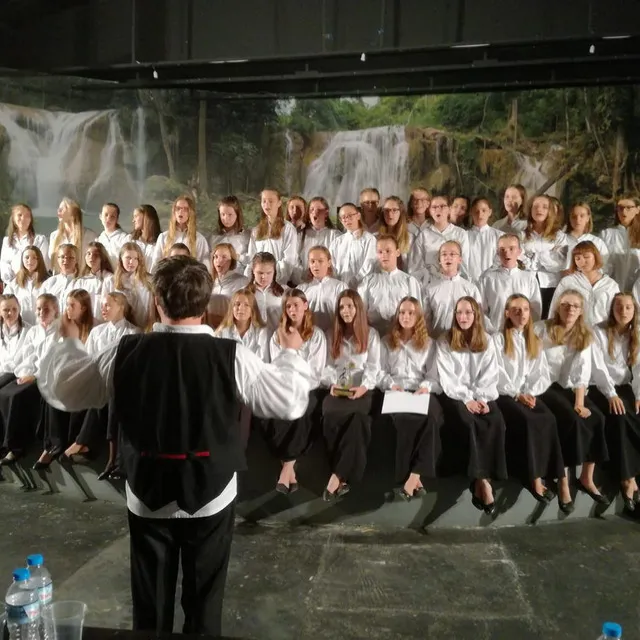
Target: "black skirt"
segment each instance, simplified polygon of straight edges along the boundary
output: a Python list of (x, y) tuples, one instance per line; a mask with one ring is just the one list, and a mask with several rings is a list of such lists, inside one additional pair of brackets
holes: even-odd
[(4, 429), (2, 449), (6, 451), (25, 452), (35, 441), (42, 415), (42, 409), (46, 404), (42, 398), (35, 382), (19, 385), (15, 378), (0, 389), (0, 412)]
[(640, 475), (640, 415), (636, 414), (634, 393), (630, 385), (615, 386), (616, 392), (624, 404), (626, 412), (623, 416), (610, 413), (608, 399), (595, 387), (590, 388), (589, 395), (594, 403), (602, 412), (605, 416), (605, 435), (609, 453), (609, 462), (607, 466), (613, 476), (618, 480), (626, 480)]
[(602, 463), (607, 461), (609, 456), (605, 433), (605, 418), (603, 414), (591, 400), (586, 395), (585, 406), (592, 412), (588, 418), (581, 418), (574, 410), (575, 395), (572, 389), (565, 389), (555, 382), (547, 391), (540, 396), (543, 401), (555, 416), (561, 445), (564, 464), (568, 467), (573, 467), (586, 462)]
[(79, 419), (71, 422), (70, 429), (70, 435), (73, 441), (80, 445), (87, 447), (92, 452), (97, 453), (103, 448), (106, 437), (109, 415), (109, 405), (99, 409), (90, 409), (85, 412), (84, 419), (80, 425)]
[(412, 472), (428, 478), (434, 479), (441, 450), (440, 429), (444, 421), (442, 409), (435, 395), (431, 393), (428, 415), (423, 415), (407, 413), (396, 413), (387, 415), (395, 427), (396, 437), (395, 476), (396, 483), (404, 483)]
[(506, 423), (506, 442), (507, 462), (509, 475), (519, 478), (522, 482), (530, 482), (537, 478), (557, 479), (565, 476), (564, 464), (558, 431), (555, 417), (540, 398), (536, 398), (536, 405), (531, 409), (509, 396), (499, 396), (497, 403)]
[(487, 403), (489, 407), (489, 413), (482, 415), (471, 413), (462, 401), (454, 400), (443, 394), (439, 397), (444, 410), (446, 426), (444, 430), (446, 437), (443, 441), (443, 447), (452, 447), (448, 457), (455, 459), (457, 467), (462, 465), (468, 478), (475, 479), (505, 479), (507, 475), (505, 444), (505, 423), (497, 404), (493, 401)]
[(317, 389), (310, 391), (308, 405), (304, 415), (294, 421), (278, 420), (265, 420), (261, 422), (266, 443), (273, 456), (282, 461), (288, 461), (295, 460), (305, 454), (312, 444), (312, 436), (315, 416), (318, 407), (321, 390)]
[(87, 411), (71, 412), (61, 411), (45, 403), (43, 411), (42, 418), (38, 432), (38, 436), (43, 441), (45, 450), (51, 450), (55, 448), (61, 448), (64, 450), (76, 440), (72, 434), (76, 434), (81, 430)]
[(327, 395), (322, 404), (322, 430), (331, 470), (344, 482), (352, 483), (361, 480), (366, 466), (367, 458), (367, 451), (371, 437), (371, 416), (373, 404), (373, 392), (368, 390), (365, 395), (355, 400)]

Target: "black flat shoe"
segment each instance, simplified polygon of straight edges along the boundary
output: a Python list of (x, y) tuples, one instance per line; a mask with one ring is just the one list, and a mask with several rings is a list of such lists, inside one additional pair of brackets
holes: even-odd
[(627, 496), (623, 494), (622, 495), (623, 502), (624, 508), (624, 510), (630, 512), (634, 512), (636, 508), (636, 504), (633, 498)]
[(291, 483), (289, 487), (289, 494), (294, 493), (299, 490), (299, 485), (296, 481), (295, 483)]
[(481, 511), (484, 509), (484, 505), (480, 499), (475, 495), (475, 482), (472, 481), (469, 487), (470, 492), (472, 497), (472, 505), (477, 509)]
[(45, 470), (45, 471), (49, 470), (50, 467), (53, 461), (53, 459), (50, 460), (46, 462), (38, 460), (34, 464), (32, 468), (35, 471)]
[[(640, 491), (634, 491), (633, 498), (633, 499), (636, 504), (640, 503)], [(1, 461), (0, 463), (1, 465)]]
[(12, 467), (16, 465), (18, 460), (21, 456), (17, 453), (11, 451), (6, 454), (6, 456), (0, 460), (0, 466), (7, 466)]
[(427, 492), (425, 488), (421, 486), (416, 489), (413, 494), (413, 497), (423, 497), (427, 495)]
[(412, 500), (413, 496), (413, 495), (408, 493), (404, 488), (401, 488), (398, 492), (399, 497), (406, 502), (410, 502)]
[(127, 479), (126, 478), (126, 474), (123, 470), (116, 466), (113, 469), (109, 474), (109, 479), (113, 481), (118, 481)]
[(2, 482), (6, 480), (6, 479), (0, 467), (0, 482)]
[(586, 494), (590, 497), (598, 504), (605, 506), (609, 506), (610, 502), (607, 497), (599, 493), (595, 493), (582, 484), (580, 480), (577, 480), (576, 483), (579, 490)]
[(495, 501), (489, 504), (483, 504), (483, 510), (485, 514), (490, 516), (494, 514), (496, 509)]
[(339, 499), (349, 493), (350, 489), (350, 486), (346, 483), (342, 485), (341, 485), (336, 492), (336, 495)]
[(114, 471), (115, 467), (114, 465), (107, 465), (107, 466), (98, 476), (98, 480), (101, 481), (109, 479), (111, 473)]
[(323, 492), (322, 498), (324, 502), (331, 503), (336, 501), (337, 499), (337, 494), (335, 493), (330, 492), (326, 487)]
[(282, 483), (278, 482), (275, 491), (284, 495), (288, 495), (290, 490), (290, 488), (286, 485)]
[(558, 504), (560, 509), (565, 515), (569, 515), (574, 512), (575, 508), (575, 504), (573, 500), (569, 502), (565, 503), (559, 500), (558, 498)]

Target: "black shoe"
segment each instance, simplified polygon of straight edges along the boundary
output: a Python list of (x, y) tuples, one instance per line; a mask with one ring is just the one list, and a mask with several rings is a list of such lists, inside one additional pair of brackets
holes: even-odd
[(636, 508), (636, 504), (632, 497), (631, 498), (623, 494), (622, 497), (623, 500), (624, 510), (630, 512), (634, 512)]
[(115, 466), (111, 464), (108, 464), (105, 468), (98, 476), (98, 480), (101, 481), (109, 479), (110, 475), (114, 470)]
[(0, 468), (0, 482), (2, 482), (6, 480), (5, 476), (3, 475), (1, 467)]
[(18, 460), (20, 456), (17, 452), (9, 451), (4, 458), (0, 459), (0, 466), (7, 466), (12, 467), (16, 465)]
[(118, 481), (127, 479), (126, 478), (126, 473), (120, 468), (116, 466), (113, 469), (109, 474), (109, 479), (113, 481)]
[(427, 493), (426, 489), (422, 486), (416, 489), (413, 494), (413, 497), (423, 497), (427, 495)]
[(575, 504), (573, 500), (569, 502), (565, 503), (560, 501), (560, 499), (558, 499), (558, 504), (560, 509), (565, 515), (569, 515), (574, 512), (575, 508)]
[(414, 495), (409, 494), (404, 488), (401, 488), (398, 492), (399, 497), (406, 502), (410, 502), (412, 500), (413, 496)]
[(347, 494), (350, 490), (350, 486), (346, 483), (345, 483), (340, 486), (336, 492), (337, 498), (341, 498)]
[(331, 503), (335, 502), (337, 499), (337, 494), (335, 493), (330, 492), (326, 487), (323, 492), (322, 498), (324, 502)]
[(482, 501), (475, 495), (475, 481), (472, 481), (469, 487), (469, 490), (472, 496), (472, 504), (477, 510), (484, 511), (484, 505)]
[(289, 487), (289, 494), (294, 493), (299, 490), (299, 485), (296, 481), (295, 483), (291, 483)]
[(609, 506), (610, 502), (607, 497), (599, 493), (595, 493), (582, 484), (580, 480), (577, 480), (576, 483), (579, 490), (586, 494), (590, 497), (598, 504), (605, 506)]
[(495, 501), (489, 504), (483, 504), (483, 510), (485, 514), (490, 516), (494, 514), (496, 509)]
[(275, 491), (284, 495), (288, 495), (290, 491), (290, 488), (286, 485), (282, 483), (278, 482)]
[[(93, 458), (89, 455), (89, 451), (84, 453), (73, 454), (70, 456), (64, 456), (68, 460), (73, 464), (87, 466), (91, 464)], [(63, 459), (61, 456), (61, 460)]]

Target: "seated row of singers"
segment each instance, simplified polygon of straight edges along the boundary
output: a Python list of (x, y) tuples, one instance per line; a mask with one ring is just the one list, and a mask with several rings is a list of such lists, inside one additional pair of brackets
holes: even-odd
[[(565, 468), (583, 465), (577, 487), (598, 502), (607, 503), (593, 481), (595, 464), (605, 464), (620, 482), (626, 508), (635, 509), (636, 476), (640, 471), (638, 357), (638, 307), (628, 293), (615, 295), (607, 322), (591, 331), (584, 321), (584, 300), (578, 292), (569, 290), (562, 295), (554, 318), (534, 326), (528, 299), (520, 294), (511, 295), (505, 306), (503, 331), (491, 337), (485, 331), (479, 304), (471, 297), (461, 297), (454, 306), (452, 328), (437, 341), (429, 338), (419, 301), (409, 296), (400, 301), (389, 331), (381, 341), (376, 330), (368, 326), (363, 300), (355, 290), (344, 290), (338, 297), (332, 331), (328, 339), (314, 323), (305, 294), (297, 288), (285, 293), (280, 326), (297, 328), (303, 338), (302, 355), (310, 363), (315, 381), (306, 414), (296, 421), (259, 421), (269, 447), (283, 465), (275, 488), (285, 494), (297, 490), (296, 464), (310, 447), (314, 422), (319, 419), (332, 470), (323, 497), (330, 502), (344, 496), (364, 474), (372, 421), (379, 413), (374, 390), (430, 394), (427, 414), (385, 413), (397, 431), (396, 476), (404, 500), (424, 493), (421, 479), (435, 476), (441, 452), (470, 478), (473, 505), (491, 514), (495, 508), (491, 480), (511, 475), (522, 479), (538, 500), (547, 504), (554, 496), (549, 483), (556, 480), (559, 507), (569, 514), (574, 506)], [(39, 364), (49, 347), (58, 339), (58, 307), (56, 298), (47, 293), (37, 298), (37, 326), (25, 328), (15, 296), (6, 296), (0, 301), (2, 377), (0, 381), (0, 414), (2, 418), (3, 464), (14, 464), (38, 438), (45, 446), (35, 468), (45, 469), (66, 450), (68, 457), (95, 455), (105, 437), (113, 443), (116, 437), (109, 419), (109, 409), (68, 414), (41, 402), (36, 384)], [(80, 327), (80, 335), (88, 350), (94, 352), (136, 328), (125, 319), (129, 308), (126, 296), (114, 291), (106, 297), (103, 311), (106, 322), (94, 328), (89, 295), (83, 290), (70, 292), (63, 313)], [(216, 335), (241, 342), (262, 358), (275, 359), (280, 349), (276, 333), (269, 338), (251, 290), (238, 291)], [(247, 413), (244, 409), (238, 420), (246, 430)]]
[[(554, 198), (544, 195), (535, 196), (529, 205), (527, 219), (520, 217), (509, 225), (489, 226), (493, 212), (489, 200), (479, 197), (470, 205), (474, 225), (468, 231), (452, 222), (447, 196), (431, 196), (419, 189), (412, 193), (411, 220), (402, 200), (394, 196), (387, 198), (379, 209), (379, 193), (376, 202), (378, 222), (371, 226), (366, 226), (367, 208), (348, 203), (341, 207), (338, 217), (345, 233), (334, 228), (326, 201), (322, 197), (312, 199), (308, 205), (299, 197), (292, 197), (287, 204), (285, 216), (282, 197), (276, 190), (264, 189), (261, 195), (261, 216), (258, 225), (250, 232), (244, 229), (241, 206), (235, 197), (225, 198), (218, 203), (217, 231), (208, 241), (197, 230), (195, 202), (188, 196), (181, 196), (174, 202), (168, 230), (161, 233), (157, 213), (151, 205), (142, 205), (133, 211), (133, 233), (127, 234), (119, 225), (120, 209), (115, 203), (104, 204), (100, 218), (105, 230), (96, 238), (105, 249), (114, 270), (124, 243), (135, 242), (140, 247), (148, 273), (159, 259), (169, 255), (174, 244), (184, 244), (192, 255), (210, 267), (212, 254), (219, 243), (231, 244), (237, 253), (236, 270), (247, 277), (251, 275), (251, 259), (259, 252), (270, 252), (277, 260), (279, 283), (297, 285), (305, 279), (309, 249), (320, 244), (331, 252), (337, 278), (354, 288), (376, 267), (376, 236), (390, 235), (395, 238), (402, 258), (398, 267), (418, 277), (425, 271), (438, 272), (438, 250), (445, 241), (457, 241), (461, 248), (461, 273), (476, 284), (485, 271), (496, 264), (497, 243), (505, 231), (519, 235), (522, 245), (521, 266), (534, 274), (542, 291), (545, 311), (561, 276), (570, 266), (571, 250), (578, 242), (591, 241), (601, 254), (604, 271), (612, 276), (622, 290), (629, 290), (637, 278), (640, 264), (640, 224), (637, 202), (631, 198), (622, 198), (617, 204), (618, 226), (604, 231), (601, 238), (592, 234), (593, 220), (588, 204), (578, 203), (572, 207), (565, 230), (561, 206)], [(50, 241), (35, 231), (31, 209), (25, 204), (14, 205), (0, 255), (0, 275), (5, 284), (14, 279), (21, 265), (21, 252), (32, 244), (40, 249), (47, 268), (59, 273), (58, 249), (64, 244), (74, 244), (83, 255), (97, 236), (82, 225), (82, 212), (77, 203), (65, 198), (58, 208), (59, 228), (51, 234)], [(417, 225), (420, 210), (424, 221)], [(428, 202), (428, 210), (422, 211), (424, 202)], [(374, 188), (364, 191), (377, 194)]]

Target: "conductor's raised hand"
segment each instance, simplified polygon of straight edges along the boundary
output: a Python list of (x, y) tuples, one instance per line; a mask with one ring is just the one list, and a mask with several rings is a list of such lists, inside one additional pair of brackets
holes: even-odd
[(298, 351), (303, 346), (303, 340), (298, 330), (294, 327), (290, 327), (287, 329), (281, 327), (278, 331), (278, 339), (279, 343), (283, 349), (292, 349)]
[(80, 330), (78, 325), (73, 321), (69, 319), (66, 313), (62, 313), (60, 321), (59, 333), (62, 338), (67, 338), (80, 339)]

